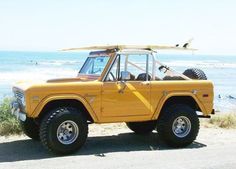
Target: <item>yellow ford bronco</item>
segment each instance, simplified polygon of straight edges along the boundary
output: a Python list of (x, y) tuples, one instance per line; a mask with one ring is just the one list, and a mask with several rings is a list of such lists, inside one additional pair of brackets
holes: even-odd
[(128, 128), (138, 134), (147, 134), (155, 130), (164, 141), (169, 145), (173, 147), (183, 147), (189, 145), (196, 139), (199, 129), (199, 117), (209, 117), (214, 114), (213, 103), (213, 85), (211, 81), (207, 80), (206, 76), (202, 70), (194, 68), (185, 70), (183, 73), (178, 73), (160, 62), (157, 58), (156, 51), (160, 49), (172, 49), (189, 50), (185, 47), (169, 46), (143, 46), (111, 45), (109, 46), (96, 46), (81, 48), (72, 48), (66, 50), (91, 50), (90, 53), (78, 74), (75, 78), (52, 79), (41, 83), (18, 83), (13, 88), (15, 99), (11, 104), (12, 108), (12, 113), (16, 115), (20, 121), (25, 134), (31, 138), (36, 140), (40, 140), (45, 148), (57, 154), (69, 154), (75, 152), (85, 143), (88, 133), (88, 124), (95, 123), (99, 124), (106, 123), (125, 122)]

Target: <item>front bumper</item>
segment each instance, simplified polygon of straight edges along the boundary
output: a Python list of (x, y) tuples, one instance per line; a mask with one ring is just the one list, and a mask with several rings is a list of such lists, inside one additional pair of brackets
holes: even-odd
[(25, 121), (26, 119), (26, 113), (24, 113), (22, 104), (18, 101), (16, 100), (15, 100), (11, 102), (11, 110), (12, 114), (16, 116), (16, 118), (22, 121)]

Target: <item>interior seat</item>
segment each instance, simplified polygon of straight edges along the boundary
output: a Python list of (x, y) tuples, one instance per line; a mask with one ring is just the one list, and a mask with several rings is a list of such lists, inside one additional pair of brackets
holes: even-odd
[[(145, 81), (146, 79), (147, 74), (146, 73), (142, 73), (138, 75), (136, 79), (138, 81)], [(151, 80), (151, 76), (149, 74), (148, 76), (148, 80)]]

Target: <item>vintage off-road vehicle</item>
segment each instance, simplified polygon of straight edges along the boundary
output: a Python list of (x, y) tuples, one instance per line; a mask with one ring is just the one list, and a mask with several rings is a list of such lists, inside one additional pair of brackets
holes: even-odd
[(115, 46), (99, 46), (80, 48), (72, 48), (67, 50), (92, 50), (79, 72), (76, 78), (53, 79), (39, 84), (25, 83), (19, 83), (12, 88), (16, 99), (12, 103), (12, 113), (16, 115), (20, 120), (25, 134), (31, 138), (37, 140), (41, 140), (42, 144), (49, 150), (55, 153), (62, 154), (68, 154), (77, 150), (85, 143), (88, 133), (88, 124), (95, 123), (99, 124), (104, 123), (125, 122), (130, 129), (138, 134), (146, 134), (156, 130), (162, 139), (169, 145), (175, 147), (182, 147), (191, 144), (195, 139), (198, 134), (199, 128), (199, 121), (198, 117), (209, 117), (214, 114), (213, 103), (213, 85), (211, 81), (207, 80), (206, 76), (202, 70), (198, 69), (188, 69), (182, 73), (178, 73), (158, 61), (156, 55), (156, 50), (166, 49), (189, 50), (185, 47), (167, 46), (132, 46), (119, 45)]

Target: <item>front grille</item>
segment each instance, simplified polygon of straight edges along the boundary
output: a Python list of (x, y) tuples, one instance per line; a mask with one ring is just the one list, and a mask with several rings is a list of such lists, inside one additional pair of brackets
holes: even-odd
[(23, 91), (15, 89), (16, 90), (13, 89), (15, 99), (16, 99), (19, 104), (20, 102), (21, 110), (22, 111), (24, 111), (25, 107), (25, 99)]
[(24, 95), (23, 93), (19, 91), (15, 91), (15, 96), (17, 99), (21, 99), (25, 96)]

